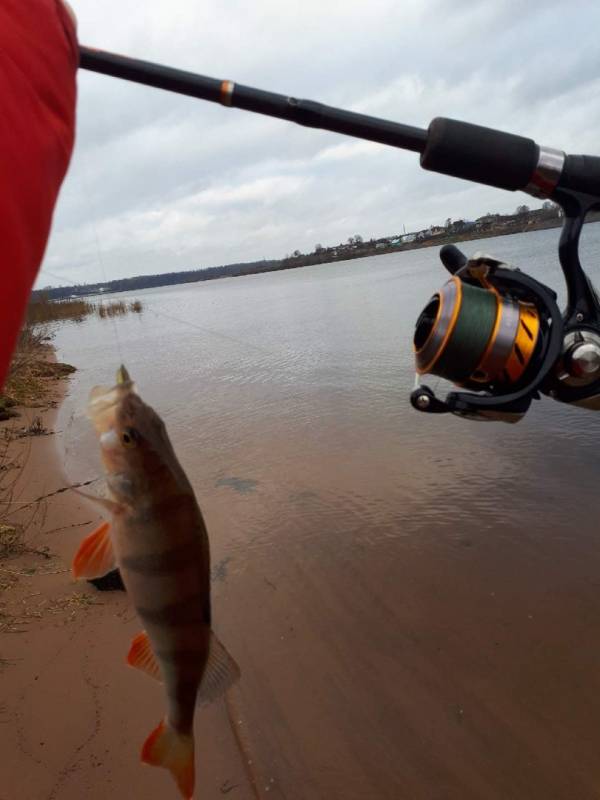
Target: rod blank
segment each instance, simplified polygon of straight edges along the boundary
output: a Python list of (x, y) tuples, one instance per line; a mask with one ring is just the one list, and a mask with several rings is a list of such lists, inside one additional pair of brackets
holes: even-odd
[[(326, 130), (420, 153), (422, 166), (426, 169), (508, 190), (524, 190), (540, 196), (539, 190), (530, 188), (537, 171), (540, 149), (533, 140), (459, 121), (440, 118), (434, 119), (427, 130), (357, 113), (307, 100), (299, 99), (140, 60), (86, 47), (80, 47), (80, 66), (84, 69), (220, 104), (287, 120), (304, 126)], [(566, 156), (565, 169), (556, 173), (554, 182), (543, 195), (553, 197), (554, 186), (582, 192), (600, 199), (600, 157), (586, 156)]]
[(308, 100), (299, 99), (201, 75), (82, 46), (80, 50), (80, 66), (84, 69), (212, 102), (287, 120), (304, 126), (322, 129), (421, 153), (425, 148), (427, 141), (426, 130), (345, 110)]

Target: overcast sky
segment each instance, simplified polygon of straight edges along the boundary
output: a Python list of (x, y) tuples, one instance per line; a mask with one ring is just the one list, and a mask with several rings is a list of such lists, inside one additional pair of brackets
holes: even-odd
[[(99, 281), (126, 276), (204, 267), (240, 261), (281, 257), (297, 248), (303, 251), (344, 241), (351, 235), (378, 236), (419, 229), (450, 217), (472, 219), (488, 211), (513, 211), (528, 196), (486, 188), (420, 170), (416, 154), (323, 132), (80, 71), (76, 151), (56, 211), (53, 232), (38, 285)], [(544, 144), (575, 152), (600, 153), (600, 4), (596, 0), (527, 2), (523, 0), (243, 0), (102, 0), (70, 0), (78, 16), (81, 43), (279, 92), (316, 100), (422, 127), (441, 114), (530, 136)]]

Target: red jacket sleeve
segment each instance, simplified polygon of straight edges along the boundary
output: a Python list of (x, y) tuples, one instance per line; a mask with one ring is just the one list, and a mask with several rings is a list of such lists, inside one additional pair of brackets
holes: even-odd
[(58, 192), (68, 166), (74, 142), (76, 83), (78, 52), (75, 29), (69, 16), (58, 0), (0, 0), (0, 389), (4, 382), (29, 295), (44, 255)]

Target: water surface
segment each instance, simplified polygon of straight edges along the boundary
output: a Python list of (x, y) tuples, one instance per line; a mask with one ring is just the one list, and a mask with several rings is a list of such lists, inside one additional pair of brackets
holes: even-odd
[[(78, 366), (59, 420), (67, 439), (66, 472), (75, 481), (97, 475), (96, 448), (82, 413), (90, 386), (111, 381), (122, 357), (144, 397), (161, 412), (205, 514), (212, 542), (216, 627), (241, 664), (245, 722), (259, 773), (267, 779), (271, 798), (600, 798), (600, 546), (598, 532), (600, 415), (542, 400), (515, 426), (417, 414), (407, 402), (414, 380), (411, 337), (418, 312), (446, 278), (436, 247), (330, 265), (137, 292), (144, 305), (143, 315), (65, 325), (55, 335), (60, 358)], [(467, 252), (483, 250), (513, 263), (562, 292), (554, 230), (463, 243)], [(582, 251), (589, 272), (600, 284), (600, 225), (586, 226)]]

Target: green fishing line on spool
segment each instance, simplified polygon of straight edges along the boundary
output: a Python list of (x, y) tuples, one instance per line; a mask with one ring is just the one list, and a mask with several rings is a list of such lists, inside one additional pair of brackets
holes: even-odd
[[(496, 295), (492, 291), (461, 282), (461, 298), (454, 297), (453, 303), (460, 303), (457, 317), (450, 335), (441, 351), (437, 355), (426, 371), (456, 383), (463, 383), (471, 377), (480, 363), (493, 332), (498, 311)], [(428, 339), (439, 323), (437, 319), (440, 305), (440, 295), (436, 294), (421, 315), (417, 323), (414, 342), (418, 351), (425, 346)], [(449, 293), (444, 302), (449, 303)], [(451, 288), (451, 284), (446, 285)]]
[(455, 325), (447, 343), (434, 367), (435, 374), (457, 383), (465, 382), (475, 371), (480, 363), (493, 331), (497, 312), (497, 296), (491, 291), (462, 282), (462, 300)]

